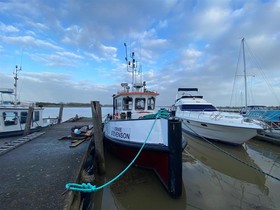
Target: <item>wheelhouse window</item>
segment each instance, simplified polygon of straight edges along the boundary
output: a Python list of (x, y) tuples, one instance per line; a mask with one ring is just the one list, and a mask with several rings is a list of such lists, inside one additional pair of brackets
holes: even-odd
[(3, 112), (2, 116), (4, 121), (4, 125), (7, 126), (16, 125), (17, 123), (18, 117), (18, 113), (16, 112), (12, 112), (6, 111), (8, 112)]
[(203, 104), (199, 105), (189, 105), (183, 104), (185, 105), (181, 105), (180, 108), (183, 111), (217, 111), (217, 109), (212, 105), (207, 105)]
[(26, 123), (27, 115), (29, 113), (25, 112), (21, 112), (20, 117), (20, 123), (22, 124)]
[(135, 110), (144, 110), (145, 108), (145, 98), (136, 98), (135, 101)]
[(132, 110), (133, 99), (131, 97), (127, 96), (128, 97), (123, 98), (123, 110)]
[(122, 102), (121, 99), (116, 99), (115, 102), (115, 106), (117, 110), (120, 110), (122, 106)]
[(33, 119), (35, 122), (40, 120), (40, 115), (39, 111), (35, 111), (33, 117)]
[(147, 102), (147, 106), (148, 110), (154, 110), (155, 108), (155, 98), (153, 97), (149, 98), (148, 98)]

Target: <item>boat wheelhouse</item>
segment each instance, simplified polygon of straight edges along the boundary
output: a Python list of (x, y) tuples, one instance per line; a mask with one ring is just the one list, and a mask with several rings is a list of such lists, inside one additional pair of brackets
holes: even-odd
[(203, 96), (199, 95), (195, 94), (197, 95), (190, 94), (189, 92), (198, 92), (198, 89), (196, 88), (178, 88), (178, 92), (176, 98), (176, 102), (182, 100), (180, 99), (185, 99), (190, 101), (190, 103), (180, 103), (176, 105), (183, 111), (218, 111), (217, 108), (210, 103), (203, 99)]
[(152, 114), (155, 113), (156, 96), (160, 95), (159, 94), (155, 92), (151, 91), (147, 91), (145, 87), (146, 83), (144, 81), (142, 85), (138, 84), (136, 89), (135, 87), (135, 91), (129, 92), (130, 87), (129, 89), (128, 83), (122, 83), (123, 90), (119, 92), (115, 95), (113, 95), (113, 113), (114, 119), (137, 119), (142, 117), (148, 114)]

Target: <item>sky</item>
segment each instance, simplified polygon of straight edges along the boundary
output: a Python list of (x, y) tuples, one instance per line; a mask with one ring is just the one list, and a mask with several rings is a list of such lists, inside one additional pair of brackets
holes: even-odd
[(112, 104), (112, 95), (121, 89), (120, 83), (125, 82), (131, 83), (131, 76), (127, 69), (125, 58), (127, 53), (123, 43), (127, 43), (128, 53), (135, 52), (137, 62), (142, 66), (143, 79), (147, 85), (147, 90), (158, 91), (157, 106), (168, 106), (174, 103), (178, 88), (183, 87), (198, 88), (199, 92), (208, 101), (217, 106), (243, 106), (245, 102), (244, 63), (242, 59), (241, 40), (245, 38), (245, 50), (248, 97), (248, 105), (253, 104), (276, 106), (280, 106), (280, 1), (274, 0), (227, 1), (223, 0), (204, 1), (192, 0), (66, 0), (53, 1), (34, 0), (24, 1), (17, 0), (13, 1), (0, 1), (0, 88), (13, 88), (15, 65), (22, 67), (18, 74), (18, 94), (21, 101), (33, 101), (63, 103), (75, 102), (88, 103), (92, 101), (98, 101), (102, 104)]

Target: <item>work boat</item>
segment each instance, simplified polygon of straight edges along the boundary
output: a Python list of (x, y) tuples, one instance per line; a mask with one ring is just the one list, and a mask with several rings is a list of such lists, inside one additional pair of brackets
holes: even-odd
[(137, 166), (153, 170), (158, 175), (159, 179), (168, 192), (173, 197), (179, 197), (182, 192), (182, 151), (187, 143), (185, 139), (182, 140), (181, 120), (169, 116), (169, 112), (162, 110), (156, 112), (156, 98), (159, 94), (157, 92), (147, 90), (146, 86), (146, 82), (142, 82), (142, 75), (141, 67), (138, 68), (137, 63), (134, 57), (134, 52), (131, 55), (132, 62), (127, 60), (127, 69), (132, 75), (131, 89), (127, 82), (121, 84), (122, 90), (113, 95), (113, 114), (108, 116), (104, 123), (104, 127), (105, 147), (120, 159), (128, 163), (132, 163)]
[[(32, 115), (30, 127), (30, 132), (36, 131), (42, 128), (43, 124), (42, 114), (43, 108), (35, 105), (35, 103), (29, 102), (20, 102), (17, 97), (17, 91), (18, 71), (22, 69), (16, 66), (14, 79), (15, 81), (14, 85), (14, 89), (6, 88), (0, 88), (1, 99), (0, 100), (0, 138), (12, 136), (21, 135), (24, 133), (25, 127), (27, 122), (27, 118), (30, 107), (32, 107), (33, 112)], [(6, 98), (11, 100), (3, 100)]]
[[(203, 99), (203, 96), (199, 95), (197, 88), (178, 88), (178, 92), (176, 97), (175, 106), (176, 111), (175, 116), (183, 120), (182, 124), (182, 128), (185, 132), (201, 137), (214, 140), (223, 142), (235, 145), (240, 145), (257, 135), (257, 131), (263, 129), (261, 125), (259, 125), (253, 121), (245, 118), (240, 114), (236, 113), (224, 112), (218, 111), (218, 109), (210, 103)], [(192, 94), (195, 92), (197, 94)]]

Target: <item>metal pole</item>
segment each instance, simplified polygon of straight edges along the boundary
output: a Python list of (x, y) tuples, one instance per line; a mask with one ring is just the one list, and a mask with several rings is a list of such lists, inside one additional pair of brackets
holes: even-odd
[(245, 49), (244, 44), (245, 40), (246, 39), (242, 38), (242, 42), (243, 56), (244, 72), (245, 88), (245, 110), (247, 110), (247, 104), (248, 106), (247, 101), (247, 77), (246, 66), (245, 53)]

